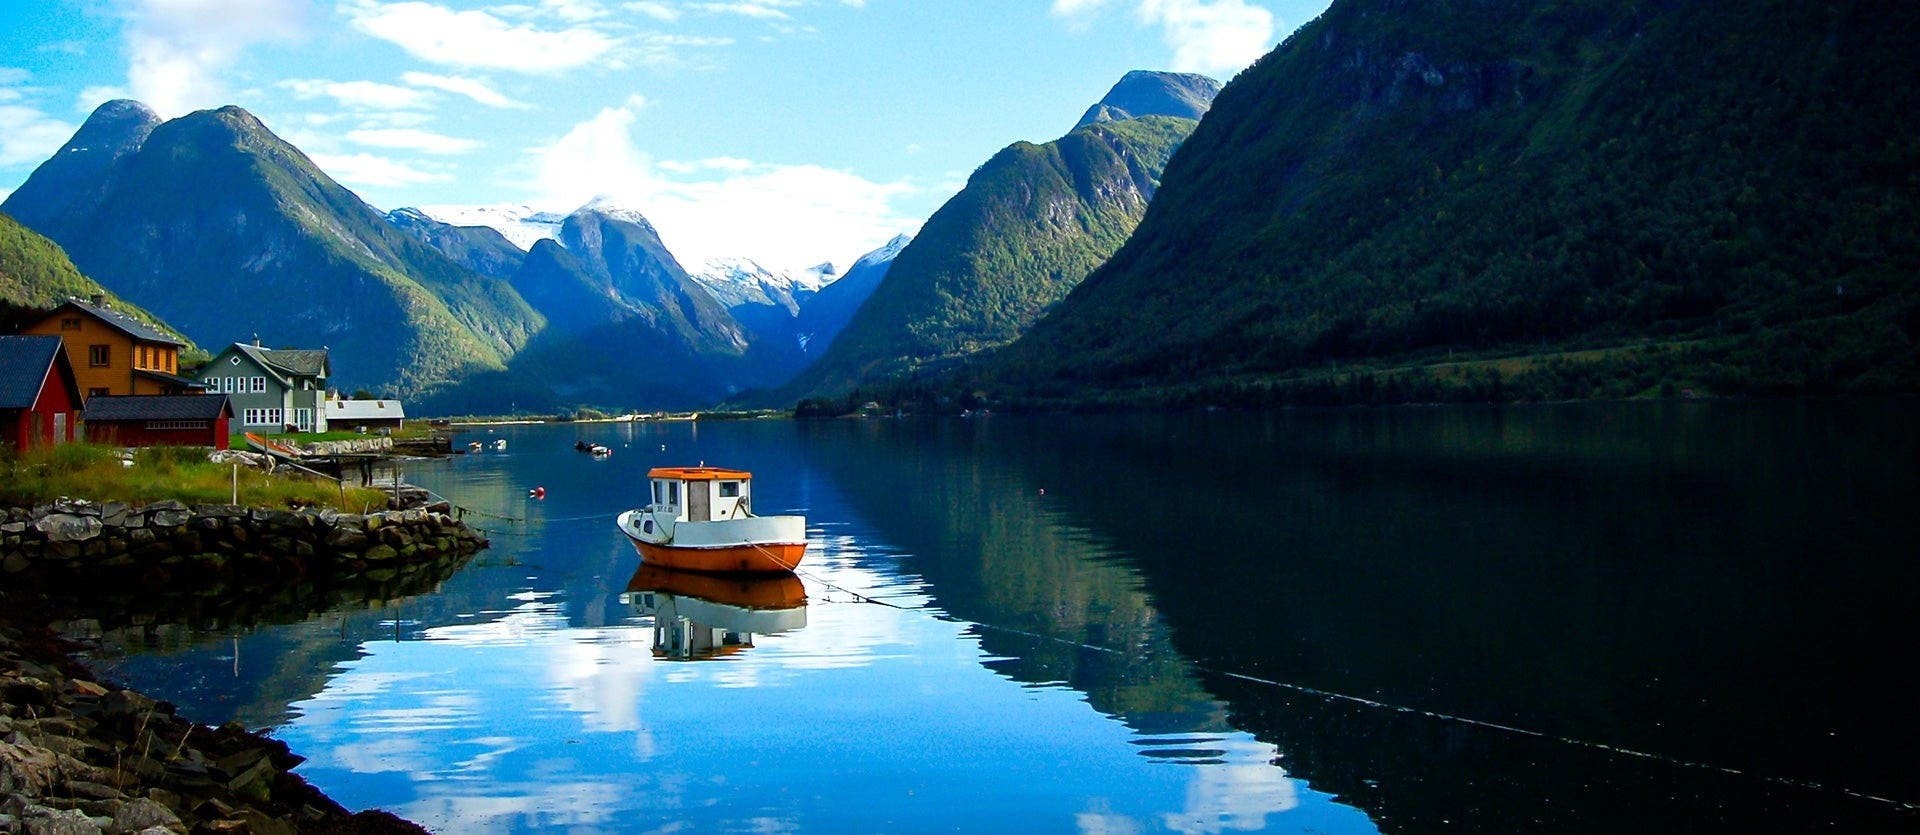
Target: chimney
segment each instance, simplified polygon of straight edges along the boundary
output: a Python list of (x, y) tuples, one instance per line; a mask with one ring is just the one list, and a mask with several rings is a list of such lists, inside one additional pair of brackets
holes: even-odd
[(253, 346), (257, 348), (261, 347), (261, 342), (259, 337), (256, 332), (253, 336)]
[(104, 308), (106, 305), (105, 294), (97, 293), (90, 296), (92, 306)]

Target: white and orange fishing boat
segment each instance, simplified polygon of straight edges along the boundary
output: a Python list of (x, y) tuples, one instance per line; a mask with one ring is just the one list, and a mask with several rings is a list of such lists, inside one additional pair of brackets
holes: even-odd
[(619, 514), (616, 525), (630, 538), (644, 561), (661, 567), (703, 572), (791, 572), (804, 556), (806, 541), (804, 516), (757, 516), (751, 513), (751, 474), (745, 471), (699, 466), (650, 469), (651, 504)]

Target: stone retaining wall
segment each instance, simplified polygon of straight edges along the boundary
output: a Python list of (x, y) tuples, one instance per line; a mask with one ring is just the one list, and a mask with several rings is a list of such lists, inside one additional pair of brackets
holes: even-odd
[(276, 835), (304, 832), (349, 833), (425, 833), (420, 827), (375, 810), (352, 815), (289, 770), (302, 760), (283, 743), (248, 732), (234, 724), (212, 729), (177, 717), (174, 706), (119, 687), (100, 683), (71, 660), (61, 643), (43, 630), (11, 626), (0, 616), (0, 755), (0, 832), (164, 835), (194, 833), (250, 833)]
[(184, 580), (197, 576), (270, 576), (352, 570), (374, 580), (392, 579), (422, 563), (453, 555), (469, 555), (487, 546), (487, 541), (448, 513), (444, 503), (418, 509), (347, 515), (330, 509), (290, 511), (225, 505), (187, 506), (175, 500), (138, 506), (70, 500), (35, 507), (6, 509), (0, 523), (0, 577), (43, 580), (76, 579), (109, 584), (146, 584)]

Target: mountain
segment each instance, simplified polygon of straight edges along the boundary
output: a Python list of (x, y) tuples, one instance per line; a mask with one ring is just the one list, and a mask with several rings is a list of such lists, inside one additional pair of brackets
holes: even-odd
[(1145, 212), (1169, 157), (1196, 125), (1194, 119), (1143, 114), (1134, 118), (1089, 124), (1043, 146), (1021, 141), (1003, 149), (974, 172), (963, 189), (943, 205), (895, 258), (885, 277), (816, 363), (771, 397), (788, 403), (805, 396), (837, 397), (860, 385), (890, 379), (926, 376), (1013, 341), (1124, 243)]
[(414, 211), (446, 224), (460, 227), (484, 226), (497, 230), (516, 247), (528, 252), (539, 240), (557, 238), (565, 216), (557, 213), (537, 211), (525, 205), (502, 204), (489, 206), (454, 206), (450, 205), (417, 207)]
[(1125, 247), (995, 363), (1000, 390), (1074, 401), (1259, 404), (1629, 396), (1651, 392), (1778, 393), (1916, 390), (1920, 319), (1920, 124), (1919, 6), (1885, 0), (1747, 5), (1599, 1), (1413, 4), (1388, 0), (1341, 0), (1229, 84), (1168, 168), (1152, 211)]
[(709, 405), (744, 385), (764, 385), (749, 356), (750, 333), (665, 248), (652, 224), (638, 211), (601, 198), (564, 217), (554, 238), (536, 241), (511, 280), (515, 292), (541, 313), (548, 326), (501, 371), (480, 375), (425, 402), (438, 411), (562, 410), (585, 404), (612, 408), (682, 409)]
[(0, 333), (13, 333), (40, 320), (46, 312), (70, 299), (90, 299), (100, 295), (113, 308), (155, 325), (159, 329), (176, 337), (179, 333), (147, 312), (129, 304), (79, 272), (61, 248), (51, 240), (23, 226), (10, 216), (0, 212)]
[[(151, 127), (142, 141), (132, 138), (144, 110), (129, 102), (103, 104), (69, 143), (0, 206), (62, 245), (84, 272), (134, 302), (147, 307), (205, 345), (260, 337), (275, 345), (329, 348), (336, 381), (344, 387), (370, 387), (405, 396), (427, 391), (480, 370), (498, 368), (545, 324), (506, 281), (472, 272), (394, 226), (245, 111), (234, 107), (198, 112)], [(68, 156), (106, 154), (95, 135), (114, 140), (112, 161), (83, 168), (65, 163)], [(98, 196), (64, 202), (48, 198), (53, 190)]]
[(1204, 75), (1135, 70), (1126, 74), (1101, 101), (1092, 106), (1074, 127), (1078, 128), (1101, 122), (1117, 121), (1149, 115), (1172, 116), (1197, 120), (1206, 114), (1221, 88), (1220, 82)]
[(798, 270), (770, 270), (745, 257), (711, 258), (690, 275), (757, 338), (793, 338), (793, 324), (801, 309), (823, 287), (834, 281), (837, 270), (829, 262)]
[(818, 290), (800, 310), (794, 327), (803, 351), (810, 356), (817, 357), (825, 352), (857, 310), (883, 281), (894, 261), (913, 238), (902, 233), (881, 247), (860, 257), (843, 275)]
[(401, 231), (432, 247), (462, 266), (484, 276), (509, 280), (518, 272), (527, 254), (496, 229), (483, 225), (457, 226), (440, 221), (415, 208), (402, 208), (386, 213), (385, 218)]
[(128, 155), (138, 150), (162, 119), (143, 103), (127, 100), (113, 100), (99, 106), (60, 151), (36, 169), (26, 182), (10, 195), (3, 205), (20, 222), (58, 241), (74, 234), (72, 225), (91, 215), (105, 198), (111, 170)]

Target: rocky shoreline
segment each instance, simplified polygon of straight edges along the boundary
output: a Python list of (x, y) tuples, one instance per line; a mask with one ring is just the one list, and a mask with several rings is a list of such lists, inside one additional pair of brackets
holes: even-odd
[(146, 505), (63, 501), (37, 507), (0, 510), (0, 724), (0, 833), (411, 833), (425, 830), (382, 811), (350, 813), (290, 771), (303, 760), (283, 744), (232, 723), (215, 729), (177, 716), (173, 705), (94, 678), (75, 658), (84, 648), (57, 636), (47, 625), (72, 618), (88, 603), (118, 611), (113, 590), (137, 590), (145, 597), (223, 587), (242, 599), (283, 597), (296, 608), (318, 605), (347, 588), (414, 591), (436, 583), (488, 542), (438, 507), (360, 515), (158, 502)]

